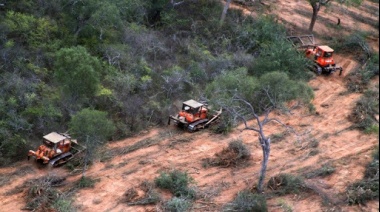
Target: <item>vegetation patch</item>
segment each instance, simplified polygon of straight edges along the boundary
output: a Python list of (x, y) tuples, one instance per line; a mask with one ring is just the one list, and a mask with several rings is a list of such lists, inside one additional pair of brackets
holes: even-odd
[(186, 198), (177, 197), (173, 197), (173, 198), (167, 201), (164, 205), (164, 210), (170, 212), (184, 212), (189, 211), (192, 205), (192, 201)]
[(357, 101), (353, 111), (352, 112), (349, 117), (349, 120), (354, 123), (353, 127), (366, 132), (372, 132), (375, 130), (376, 133), (378, 133), (378, 120), (376, 120), (376, 117), (379, 113), (379, 91), (378, 89), (376, 90), (370, 90), (366, 91), (362, 97)]
[(24, 185), (24, 187), (28, 188), (26, 199), (27, 205), (26, 203), (25, 209), (29, 210), (38, 211), (48, 211), (54, 209), (54, 204), (59, 198), (62, 194), (56, 187), (62, 186), (66, 178), (62, 177), (52, 176), (48, 175), (40, 178), (27, 181)]
[(94, 187), (96, 183), (100, 181), (100, 179), (95, 179), (88, 177), (82, 176), (76, 183), (76, 188), (92, 188)]
[(184, 198), (191, 199), (195, 199), (196, 197), (196, 191), (188, 186), (192, 183), (193, 183), (193, 179), (185, 172), (182, 172), (178, 170), (172, 170), (174, 171), (160, 173), (162, 174), (155, 179), (155, 183), (157, 187), (164, 189), (168, 189), (174, 196)]
[(267, 188), (269, 188), (273, 194), (280, 196), (288, 194), (298, 194), (302, 191), (307, 191), (308, 189), (303, 180), (299, 177), (288, 174), (280, 174), (270, 178), (267, 184)]
[(256, 212), (267, 212), (268, 210), (265, 196), (259, 194), (253, 193), (252, 192), (247, 190), (242, 190), (244, 191), (239, 192), (232, 202), (226, 205), (224, 209), (224, 211), (237, 211)]
[(27, 174), (35, 172), (31, 166), (23, 166), (10, 173), (6, 174), (2, 174), (0, 177), (0, 187), (6, 185), (13, 177), (22, 176), (23, 176)]
[(302, 175), (306, 178), (309, 179), (317, 177), (323, 177), (328, 176), (334, 173), (335, 171), (335, 167), (333, 165), (329, 164), (323, 164), (321, 168), (314, 170), (308, 172)]
[(215, 158), (209, 158), (203, 159), (203, 166), (207, 167), (208, 166), (219, 166), (226, 167), (235, 166), (243, 164), (249, 160), (251, 155), (251, 152), (241, 140), (234, 140), (229, 143), (228, 147), (224, 149), (220, 152), (215, 154)]
[(373, 155), (373, 160), (367, 165), (363, 179), (352, 184), (347, 187), (346, 191), (347, 201), (349, 205), (358, 204), (365, 205), (369, 201), (374, 200), (379, 198), (379, 151), (378, 146)]
[(379, 195), (379, 179), (372, 178), (370, 179), (364, 179), (353, 184), (348, 187), (346, 193), (347, 191), (347, 202), (350, 204), (360, 204), (364, 205), (367, 201), (378, 199)]
[(137, 191), (134, 187), (128, 190), (124, 193), (123, 199), (122, 201), (127, 203), (129, 205), (146, 205), (155, 204), (161, 201), (160, 195), (159, 194), (154, 188), (154, 184), (147, 181), (143, 181), (145, 182), (141, 183), (139, 189), (145, 194), (141, 197), (140, 198)]

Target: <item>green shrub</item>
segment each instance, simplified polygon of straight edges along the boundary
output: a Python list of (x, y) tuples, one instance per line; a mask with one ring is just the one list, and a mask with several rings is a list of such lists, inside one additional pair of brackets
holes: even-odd
[(349, 204), (364, 204), (369, 201), (372, 200), (378, 199), (379, 195), (379, 179), (378, 176), (376, 180), (376, 178), (368, 179), (364, 179), (353, 184), (348, 187), (346, 193), (347, 191), (347, 200)]
[(191, 209), (192, 202), (189, 200), (185, 198), (183, 198), (173, 197), (173, 198), (166, 202), (164, 206), (165, 210), (165, 211), (172, 212), (184, 212), (189, 211), (190, 207)]
[(53, 208), (57, 210), (59, 212), (72, 212), (77, 211), (73, 208), (72, 204), (72, 200), (62, 197), (62, 194), (61, 197), (56, 200), (53, 204)]
[(229, 211), (260, 212), (264, 212), (268, 211), (267, 206), (266, 200), (265, 196), (258, 194), (256, 194), (246, 190), (239, 192), (235, 198), (232, 203), (227, 204), (225, 211)]
[(155, 179), (155, 183), (157, 187), (164, 189), (167, 189), (172, 192), (174, 196), (179, 197), (191, 199), (195, 199), (196, 195), (195, 189), (189, 188), (189, 184), (192, 183), (193, 179), (186, 173), (178, 170), (174, 170), (168, 173), (161, 173), (160, 176)]
[(348, 186), (346, 190), (347, 200), (348, 204), (364, 204), (371, 200), (378, 199), (379, 195), (379, 155), (379, 151), (378, 146), (373, 155), (373, 159), (366, 167), (363, 179), (352, 184)]

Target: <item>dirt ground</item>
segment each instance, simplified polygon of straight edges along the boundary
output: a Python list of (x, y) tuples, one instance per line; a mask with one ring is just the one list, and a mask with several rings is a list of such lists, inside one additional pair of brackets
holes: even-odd
[[(79, 211), (89, 212), (96, 211), (142, 211), (161, 211), (157, 206), (130, 206), (122, 201), (124, 192), (132, 188), (139, 189), (140, 184), (145, 181), (153, 181), (161, 172), (175, 169), (185, 171), (193, 178), (199, 191), (205, 198), (195, 201), (192, 211), (220, 211), (225, 204), (232, 201), (236, 193), (246, 188), (251, 188), (258, 180), (258, 176), (261, 165), (262, 153), (258, 141), (258, 136), (256, 132), (243, 130), (243, 126), (236, 127), (230, 135), (216, 135), (207, 130), (194, 133), (182, 132), (172, 126), (161, 128), (152, 128), (134, 137), (110, 143), (107, 148), (111, 150), (122, 149), (146, 140), (151, 143), (126, 154), (117, 154), (112, 158), (103, 162), (95, 162), (87, 172), (87, 176), (99, 180), (94, 187), (80, 190), (74, 197), (74, 204)], [(310, 114), (306, 108), (300, 107), (287, 114), (274, 113), (270, 114), (293, 128), (296, 133), (287, 133), (283, 127), (277, 124), (268, 124), (265, 130), (266, 135), (281, 135), (281, 140), (272, 143), (266, 180), (280, 173), (287, 173), (298, 175), (318, 168), (327, 163), (333, 164), (337, 170), (327, 177), (317, 177), (306, 181), (317, 188), (320, 194), (313, 193), (294, 195), (295, 194), (269, 199), (268, 204), (269, 211), (300, 211), (379, 211), (379, 201), (373, 201), (364, 206), (333, 205), (340, 201), (339, 196), (348, 185), (362, 178), (366, 164), (371, 160), (371, 155), (378, 143), (377, 135), (368, 135), (349, 128), (352, 124), (348, 121), (348, 117), (361, 94), (347, 92), (345, 77), (360, 64), (348, 55), (342, 55), (337, 52), (335, 59), (344, 69), (342, 77), (335, 73), (329, 76), (317, 76), (308, 83), (315, 90), (315, 97), (313, 101), (317, 114)], [(326, 36), (333, 36), (339, 34), (347, 34), (357, 29), (372, 32), (371, 47), (378, 52), (379, 36), (376, 26), (367, 23), (378, 23), (379, 5), (365, 0), (361, 7), (333, 7), (321, 10), (315, 28), (315, 34), (318, 43), (323, 43)], [(81, 175), (71, 176), (65, 168), (43, 169), (30, 166), (30, 161), (23, 161), (11, 167), (0, 169), (1, 176), (10, 176), (9, 182), (0, 186), (0, 211), (20, 211), (25, 205), (26, 190), (11, 192), (26, 180), (51, 174), (67, 176), (68, 182), (75, 182)], [(268, 10), (277, 16), (279, 20), (286, 24), (294, 35), (309, 26), (311, 8), (307, 2), (298, 0), (288, 1), (264, 1)], [(223, 149), (234, 139), (241, 139), (250, 148), (252, 155), (248, 166), (227, 168), (215, 167), (203, 168), (202, 159), (212, 157)], [(247, 15), (256, 15), (259, 9), (245, 8)], [(325, 196), (332, 204), (326, 205), (321, 196)], [(336, 28), (337, 17), (341, 19), (341, 26)], [(318, 146), (310, 147), (314, 141), (318, 141)], [(166, 193), (163, 198), (171, 198)], [(10, 175), (19, 170), (18, 174)]]

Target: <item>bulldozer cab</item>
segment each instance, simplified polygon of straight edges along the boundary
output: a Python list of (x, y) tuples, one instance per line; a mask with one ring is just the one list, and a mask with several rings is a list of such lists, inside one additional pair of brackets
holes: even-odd
[(205, 106), (205, 105), (196, 101), (191, 99), (192, 100), (190, 100), (183, 102), (182, 110), (187, 112), (188, 113), (193, 114), (193, 115), (201, 111), (203, 109), (201, 108)]
[(69, 136), (65, 136), (61, 134), (54, 132), (52, 132), (44, 136), (43, 137), (43, 143), (48, 147), (52, 149), (58, 153), (65, 152), (70, 148), (70, 138)]
[(331, 58), (333, 55), (334, 50), (328, 46), (318, 46), (316, 54), (317, 55), (320, 57), (329, 58)]

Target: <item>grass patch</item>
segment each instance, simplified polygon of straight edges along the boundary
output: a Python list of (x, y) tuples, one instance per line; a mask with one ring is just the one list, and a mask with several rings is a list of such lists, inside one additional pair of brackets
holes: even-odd
[(226, 205), (223, 211), (235, 211), (256, 212), (264, 212), (268, 211), (267, 206), (266, 200), (265, 196), (259, 194), (253, 193), (252, 192), (247, 190), (242, 190), (244, 191), (239, 192), (232, 202)]
[(287, 133), (278, 133), (270, 135), (271, 144), (272, 143), (277, 143), (281, 141), (285, 138), (286, 134)]
[(215, 154), (215, 158), (207, 158), (203, 159), (203, 167), (214, 166), (219, 166), (226, 167), (235, 166), (243, 164), (249, 160), (251, 155), (251, 152), (241, 140), (234, 140), (229, 143), (228, 147), (224, 149), (220, 152)]
[(303, 177), (309, 179), (317, 177), (323, 177), (328, 176), (334, 173), (335, 171), (335, 167), (329, 164), (323, 164), (321, 168), (314, 170), (311, 171), (304, 174), (303, 173)]
[(76, 183), (76, 187), (79, 188), (92, 188), (94, 187), (96, 183), (100, 181), (100, 179), (95, 179), (88, 177), (82, 176)]

